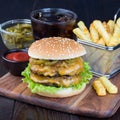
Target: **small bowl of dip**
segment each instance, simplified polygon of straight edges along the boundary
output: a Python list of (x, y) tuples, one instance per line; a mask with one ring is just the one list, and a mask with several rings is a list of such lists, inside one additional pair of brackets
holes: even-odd
[(26, 67), (28, 65), (29, 57), (26, 49), (10, 49), (12, 50), (7, 50), (7, 51), (3, 53), (1, 57), (2, 57), (2, 61), (7, 70), (13, 75), (16, 76), (21, 76), (21, 73)]

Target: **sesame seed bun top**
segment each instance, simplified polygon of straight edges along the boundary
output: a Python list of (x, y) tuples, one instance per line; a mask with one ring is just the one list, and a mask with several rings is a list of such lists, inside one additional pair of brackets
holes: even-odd
[(57, 60), (71, 59), (74, 58), (82, 56), (85, 54), (86, 54), (86, 50), (84, 48), (81, 44), (76, 42), (75, 40), (67, 38), (57, 37), (50, 37), (48, 38), (43, 38), (34, 42), (29, 48), (28, 51), (29, 56), (33, 58), (40, 59)]

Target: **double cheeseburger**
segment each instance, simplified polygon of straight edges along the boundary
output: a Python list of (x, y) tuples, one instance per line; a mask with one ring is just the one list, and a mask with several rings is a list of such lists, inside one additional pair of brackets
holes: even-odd
[(80, 57), (86, 54), (86, 52), (83, 46), (72, 39), (59, 37), (50, 37), (48, 38), (44, 38), (32, 43), (28, 50), (28, 54), (30, 57), (29, 64), (27, 68), (22, 72), (23, 77), (24, 75), (23, 81), (28, 83), (28, 87), (30, 88), (32, 93), (35, 93), (43, 96), (60, 98), (67, 97), (79, 94), (80, 93), (85, 89), (86, 85), (92, 77), (88, 63), (84, 62), (82, 58)]

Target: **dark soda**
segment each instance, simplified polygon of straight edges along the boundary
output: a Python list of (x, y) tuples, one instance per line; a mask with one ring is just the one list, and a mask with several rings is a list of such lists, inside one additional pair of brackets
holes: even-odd
[(56, 8), (43, 8), (45, 9), (36, 10), (31, 13), (31, 17), (33, 33), (34, 39), (36, 40), (46, 37), (58, 37), (56, 36), (64, 37), (73, 38), (74, 36), (73, 32), (72, 31), (75, 27), (77, 16), (74, 12), (64, 9)]

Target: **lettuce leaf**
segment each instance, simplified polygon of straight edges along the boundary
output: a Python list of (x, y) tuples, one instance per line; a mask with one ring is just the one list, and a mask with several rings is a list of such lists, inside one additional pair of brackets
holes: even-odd
[[(39, 83), (36, 83), (30, 79), (30, 66), (29, 64), (27, 68), (26, 66), (26, 69), (22, 72), (22, 76), (24, 76), (24, 78), (22, 80), (28, 84), (28, 88), (30, 88), (32, 93), (41, 92), (45, 91), (46, 92), (53, 94), (54, 94), (60, 90), (65, 88), (64, 87), (60, 87), (48, 86), (43, 85)], [(79, 89), (85, 84), (89, 83), (89, 82), (93, 75), (92, 74), (90, 71), (90, 67), (88, 63), (86, 62), (84, 62), (84, 71), (80, 73), (81, 78), (82, 78), (79, 84), (73, 86), (69, 86), (73, 88), (71, 89), (77, 89), (75, 90)]]

